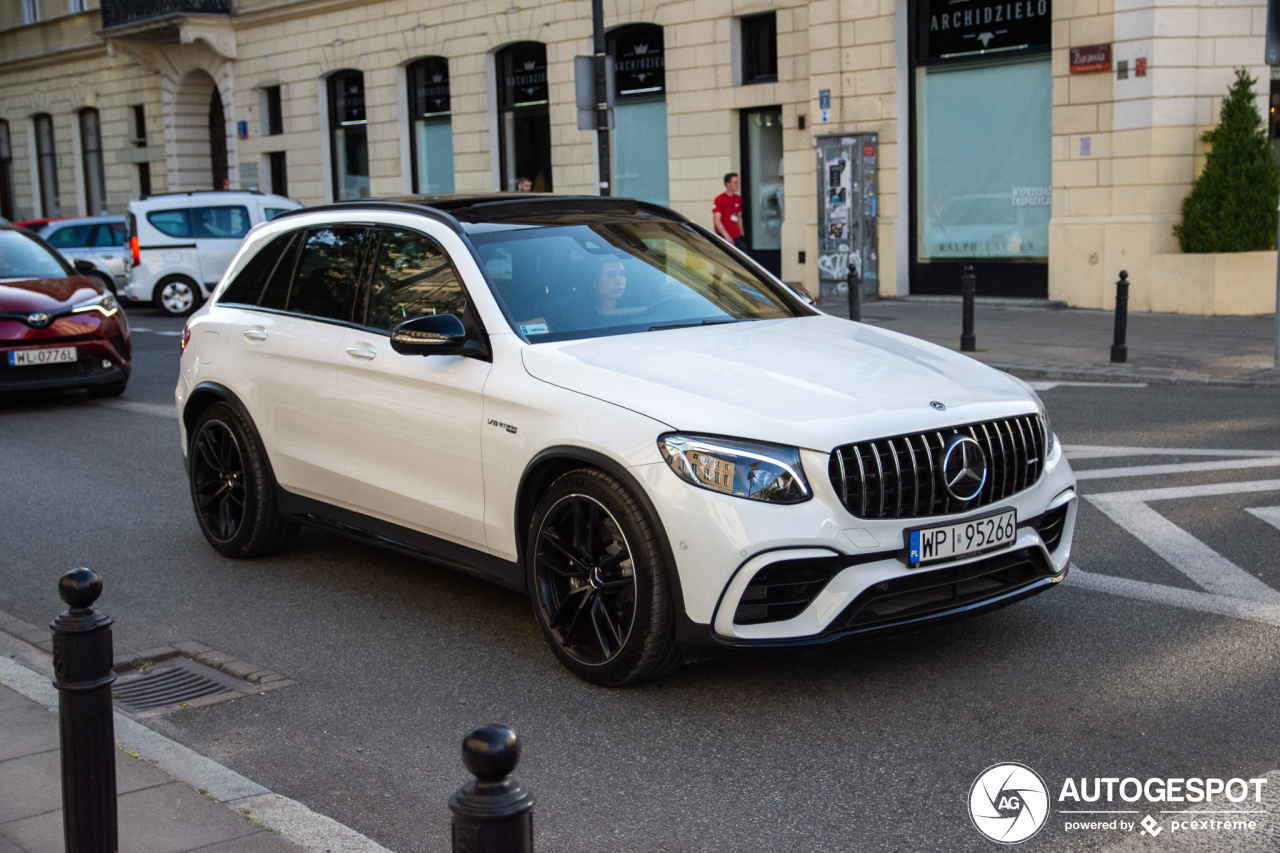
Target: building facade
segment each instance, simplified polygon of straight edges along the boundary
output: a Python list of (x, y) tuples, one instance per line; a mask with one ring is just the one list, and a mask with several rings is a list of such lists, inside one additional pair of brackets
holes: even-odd
[(0, 9), (0, 213), (12, 219), (114, 212), (141, 194), (216, 188), (276, 190), (305, 203), (419, 192), (514, 190), (526, 178), (535, 190), (593, 194), (607, 180), (615, 193), (663, 203), (706, 225), (725, 172), (742, 175), (746, 234), (756, 257), (788, 281), (833, 294), (852, 263), (868, 288), (886, 295), (956, 293), (964, 266), (974, 265), (982, 294), (1060, 299), (1078, 307), (1108, 307), (1117, 270), (1130, 270), (1132, 309), (1209, 311), (1161, 284), (1178, 248), (1171, 231), (1204, 158), (1200, 134), (1212, 125), (1238, 65), (1259, 79), (1259, 108), (1267, 107), (1271, 74), (1263, 61), (1266, 6), (1259, 0), (608, 0), (604, 7), (617, 96), (610, 175), (599, 175), (594, 132), (578, 130), (573, 58), (591, 53), (590, 3), (585, 0), (470, 0), (22, 0)]

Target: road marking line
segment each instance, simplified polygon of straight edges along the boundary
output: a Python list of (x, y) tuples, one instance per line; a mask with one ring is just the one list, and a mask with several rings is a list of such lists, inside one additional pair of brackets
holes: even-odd
[(1075, 470), (1076, 480), (1105, 479), (1173, 474), (1280, 466), (1280, 455), (1271, 457), (1162, 465), (1133, 466), (1113, 468)]
[(1175, 568), (1210, 593), (1280, 606), (1280, 593), (1236, 565), (1141, 501), (1111, 496), (1086, 495), (1088, 500), (1119, 525)]
[(100, 406), (138, 413), (175, 419), (178, 417), (175, 407), (171, 405), (143, 403), (125, 400), (98, 400), (93, 403)]
[(1090, 445), (1063, 445), (1064, 450), (1070, 459), (1096, 458), (1126, 456), (1175, 456), (1244, 457), (1273, 457), (1277, 455), (1276, 450), (1237, 450), (1177, 448), (1138, 447), (1126, 446), (1118, 447)]
[(1280, 605), (1184, 589), (1158, 584), (1083, 571), (1074, 562), (1065, 582), (1074, 586), (1154, 603), (1168, 605), (1280, 627)]
[(1114, 501), (1122, 500), (1146, 502), (1177, 499), (1272, 491), (1280, 491), (1280, 478), (1271, 480), (1244, 481), (1197, 485), (1099, 493), (1087, 497)]
[(1264, 507), (1246, 508), (1247, 512), (1275, 527), (1280, 529), (1280, 506), (1275, 507)]
[[(336, 853), (391, 853), (387, 849), (346, 826), (313, 811), (303, 804), (277, 794), (228, 768), (148, 728), (116, 711), (114, 721), (117, 744), (180, 781), (205, 792), (214, 800), (257, 821), (286, 839), (309, 850)], [(0, 657), (0, 682), (55, 713), (58, 709), (58, 694), (46, 677), (7, 657)]]

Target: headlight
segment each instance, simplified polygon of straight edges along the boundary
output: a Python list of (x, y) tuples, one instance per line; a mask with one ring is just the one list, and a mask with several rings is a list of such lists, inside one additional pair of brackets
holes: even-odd
[(119, 304), (113, 295), (108, 292), (99, 296), (80, 303), (73, 307), (71, 313), (80, 313), (90, 311), (97, 311), (105, 317), (113, 316), (119, 309)]
[(788, 504), (803, 502), (813, 497), (803, 472), (798, 449), (743, 440), (669, 434), (659, 437), (659, 449), (674, 472), (689, 483), (709, 490), (754, 500)]
[(1054, 434), (1049, 419), (1047, 408), (1037, 392), (1025, 381), (1018, 377), (1011, 374), (1007, 374), (1010, 378), (1023, 387), (1036, 403), (1044, 431), (1044, 439), (1045, 453), (1048, 454), (1052, 446)]

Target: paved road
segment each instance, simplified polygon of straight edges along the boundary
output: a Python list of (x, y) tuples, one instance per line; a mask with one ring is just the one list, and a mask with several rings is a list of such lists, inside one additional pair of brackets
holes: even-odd
[[(251, 562), (225, 561), (206, 546), (192, 518), (171, 406), (180, 322), (132, 308), (137, 368), (126, 397), (106, 405), (69, 393), (0, 401), (0, 609), (41, 625), (59, 610), (53, 583), (65, 568), (89, 564), (104, 573), (118, 654), (193, 639), (298, 680), (288, 689), (152, 719), (148, 724), (279, 793), (292, 797), (398, 851), (447, 849), (447, 798), (464, 778), (457, 755), (461, 735), (474, 724), (499, 720), (515, 727), (526, 743), (519, 775), (538, 795), (538, 848), (579, 851), (807, 851), (992, 850), (970, 823), (965, 803), (976, 775), (996, 761), (1021, 761), (1044, 777), (1055, 796), (1065, 777), (1259, 777), (1280, 766), (1280, 607), (1273, 598), (1280, 586), (1280, 391), (1235, 389), (1058, 385), (1043, 391), (1057, 430), (1084, 473), (1073, 578), (1059, 589), (993, 615), (903, 638), (831, 652), (728, 658), (687, 667), (662, 683), (625, 691), (603, 691), (575, 681), (551, 657), (522, 597), (410, 559), (310, 531), (289, 554)], [(1066, 834), (1056, 813), (1028, 850), (1105, 850), (1131, 836), (1100, 831)], [(1122, 807), (1167, 820), (1157, 803)]]

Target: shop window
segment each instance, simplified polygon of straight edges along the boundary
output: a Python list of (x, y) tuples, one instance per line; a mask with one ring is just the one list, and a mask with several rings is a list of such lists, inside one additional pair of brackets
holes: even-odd
[(777, 82), (777, 43), (776, 12), (770, 12), (741, 18), (742, 74), (743, 85)]
[(41, 206), (40, 213), (42, 217), (62, 216), (58, 185), (56, 152), (52, 117), (48, 114), (39, 114), (33, 117), (33, 126), (36, 144), (39, 196)]
[(454, 173), (449, 72), (447, 60), (437, 57), (430, 57), (414, 62), (406, 68), (410, 132), (411, 187), (414, 193), (446, 193), (454, 191)]
[(607, 49), (615, 61), (615, 132), (611, 134), (613, 178), (613, 194), (620, 197), (629, 197), (664, 205), (669, 205), (668, 151), (663, 28), (657, 25), (640, 24), (616, 28), (608, 34)]
[(0, 215), (11, 221), (15, 218), (14, 210), (15, 206), (11, 146), (9, 124), (7, 120), (0, 119)]
[(368, 198), (370, 190), (368, 151), (363, 73), (354, 70), (336, 72), (328, 79), (331, 169), (334, 200)]
[(85, 200), (85, 208), (89, 216), (107, 215), (107, 206), (99, 115), (98, 109), (86, 108), (80, 111), (79, 118)]
[(506, 191), (517, 191), (524, 180), (534, 192), (552, 192), (551, 143), (546, 46), (538, 42), (521, 42), (507, 47), (496, 54), (498, 88), (500, 187)]

